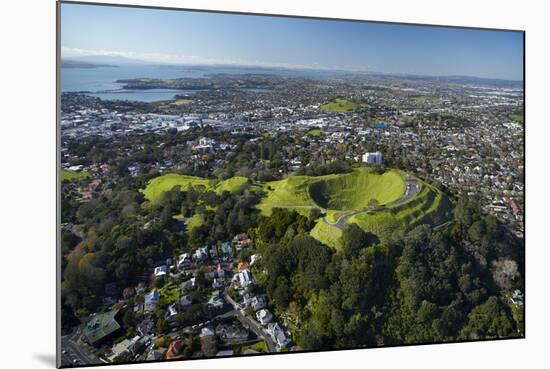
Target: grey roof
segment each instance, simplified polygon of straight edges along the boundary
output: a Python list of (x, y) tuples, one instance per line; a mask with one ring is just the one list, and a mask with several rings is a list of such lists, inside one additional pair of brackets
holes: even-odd
[(96, 343), (119, 329), (120, 329), (120, 324), (116, 321), (115, 317), (119, 310), (113, 310), (108, 312), (96, 315), (90, 319), (83, 329), (83, 334), (86, 339), (92, 344)]

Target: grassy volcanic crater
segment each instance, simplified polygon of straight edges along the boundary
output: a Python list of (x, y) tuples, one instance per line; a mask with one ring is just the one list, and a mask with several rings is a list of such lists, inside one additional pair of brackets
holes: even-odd
[(395, 171), (388, 171), (382, 174), (378, 174), (367, 170), (357, 170), (348, 174), (336, 176), (330, 176), (310, 183), (308, 187), (308, 193), (312, 201), (318, 206), (325, 209), (345, 211), (350, 210), (362, 209), (372, 205), (382, 205), (390, 203), (399, 199), (405, 192), (405, 181), (403, 177)]

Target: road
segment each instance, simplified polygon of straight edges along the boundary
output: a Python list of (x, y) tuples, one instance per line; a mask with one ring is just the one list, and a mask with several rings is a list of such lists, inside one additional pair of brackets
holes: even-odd
[(402, 197), (399, 199), (391, 203), (390, 205), (398, 205), (403, 203), (407, 201), (417, 195), (420, 191), (422, 187), (418, 181), (417, 180), (410, 177), (407, 177), (406, 182), (406, 190)]
[(65, 366), (81, 365), (98, 364), (102, 363), (93, 353), (89, 353), (87, 349), (78, 344), (79, 334), (79, 329), (74, 334), (70, 335), (63, 336), (61, 339), (62, 353), (62, 365)]
[(352, 216), (359, 213), (366, 211), (368, 209), (357, 209), (359, 210), (354, 210), (340, 216), (336, 222), (330, 222), (327, 218), (327, 216), (323, 217), (323, 222), (328, 225), (333, 226), (340, 229), (343, 229), (346, 224), (348, 219)]
[(274, 341), (271, 337), (258, 322), (248, 316), (244, 310), (227, 294), (227, 286), (224, 290), (223, 295), (225, 301), (232, 306), (234, 310), (225, 314), (234, 313), (234, 316), (238, 318), (244, 326), (252, 330), (258, 337), (262, 337), (266, 343), (268, 348), (269, 352), (276, 352), (276, 345)]

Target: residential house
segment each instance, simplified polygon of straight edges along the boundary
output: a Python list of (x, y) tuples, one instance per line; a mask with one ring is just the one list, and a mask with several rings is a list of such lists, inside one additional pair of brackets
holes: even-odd
[(165, 348), (157, 348), (159, 349), (154, 349), (149, 352), (146, 358), (147, 361), (158, 361), (163, 359), (165, 354), (166, 350)]
[(154, 333), (155, 328), (155, 324), (153, 320), (147, 318), (142, 320), (137, 324), (137, 331), (143, 336), (150, 335)]
[(207, 259), (208, 255), (208, 247), (204, 247), (200, 248), (199, 247), (196, 251), (195, 249), (194, 257), (197, 262), (201, 262)]
[(114, 359), (119, 356), (123, 354), (131, 352), (129, 351), (140, 338), (140, 336), (136, 336), (131, 339), (125, 339), (122, 341), (114, 345), (111, 349), (111, 354), (106, 358), (110, 361), (113, 362)]
[(159, 266), (154, 269), (154, 276), (158, 278), (166, 275), (168, 271), (168, 269), (166, 265), (161, 265), (163, 266)]
[(171, 341), (165, 354), (165, 359), (168, 360), (180, 359), (183, 358), (182, 351), (184, 347), (184, 342), (181, 340), (174, 340), (172, 341)]
[(224, 303), (223, 299), (219, 296), (220, 292), (219, 290), (215, 290), (217, 291), (213, 291), (207, 303), (208, 306), (215, 309), (220, 309), (223, 307)]
[(252, 246), (253, 242), (248, 236), (246, 233), (240, 233), (235, 236), (232, 241), (235, 246), (236, 251), (239, 252), (244, 248), (247, 247)]
[(179, 257), (177, 265), (179, 269), (186, 269), (190, 268), (192, 264), (192, 260), (191, 255), (190, 253), (184, 253), (180, 255), (179, 256)]
[(524, 297), (520, 290), (516, 289), (513, 293), (512, 297), (511, 298), (512, 303), (517, 306), (522, 307), (524, 303)]
[(216, 337), (215, 333), (212, 329), (207, 327), (202, 328), (199, 336), (201, 344), (201, 350), (204, 356), (210, 357), (215, 355), (217, 351)]
[(249, 331), (241, 325), (239, 321), (235, 320), (231, 324), (225, 323), (221, 323), (217, 325), (215, 330), (216, 334), (220, 340), (226, 344), (236, 344), (244, 342), (248, 340), (249, 336)]
[(169, 320), (173, 319), (177, 316), (178, 312), (176, 307), (176, 303), (172, 303), (174, 304), (169, 305), (166, 313), (166, 319)]
[(160, 296), (159, 292), (155, 287), (151, 292), (145, 295), (145, 301), (144, 305), (146, 312), (150, 312), (154, 310), (160, 298)]
[(218, 289), (223, 287), (224, 285), (224, 280), (219, 278), (214, 278), (213, 282), (212, 283), (212, 288)]
[(263, 325), (265, 325), (270, 322), (273, 318), (273, 316), (270, 311), (264, 308), (256, 312), (256, 316), (259, 322)]
[(233, 350), (221, 350), (215, 355), (218, 357), (229, 356), (233, 356)]
[(187, 308), (192, 305), (192, 299), (191, 295), (185, 295), (181, 297), (179, 301), (180, 302), (180, 306), (184, 309)]
[(226, 241), (222, 243), (221, 248), (222, 258), (226, 257), (225, 258), (225, 260), (232, 257), (233, 251), (232, 246), (231, 248), (231, 243)]
[(275, 340), (279, 349), (284, 348), (286, 348), (291, 342), (290, 338), (285, 334), (284, 330), (280, 327), (278, 323), (271, 323), (267, 324), (267, 331), (270, 336)]
[(259, 296), (255, 296), (251, 299), (251, 303), (250, 306), (254, 309), (252, 310), (257, 311), (266, 308), (267, 305), (265, 296), (263, 295), (257, 295)]
[(241, 288), (246, 288), (255, 284), (251, 273), (249, 269), (245, 269), (239, 273), (238, 276)]
[(145, 335), (145, 336), (139, 338), (130, 349), (130, 352), (135, 355), (138, 355), (143, 353), (152, 342), (152, 341), (151, 337)]
[(182, 293), (187, 291), (194, 290), (195, 288), (195, 283), (196, 279), (197, 278), (193, 277), (192, 278), (182, 283), (180, 287)]

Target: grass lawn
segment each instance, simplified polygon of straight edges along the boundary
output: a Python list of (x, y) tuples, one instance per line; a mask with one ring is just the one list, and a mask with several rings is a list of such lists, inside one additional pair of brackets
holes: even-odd
[(170, 304), (175, 302), (179, 300), (180, 294), (179, 286), (176, 284), (172, 283), (168, 283), (165, 285), (160, 289), (159, 288), (160, 299), (163, 303)]
[(191, 99), (187, 99), (183, 98), (181, 99), (177, 99), (172, 102), (171, 105), (177, 105), (175, 106), (183, 105), (187, 105), (191, 103), (192, 101)]
[(149, 181), (149, 182), (145, 189), (141, 190), (147, 200), (154, 202), (158, 200), (162, 193), (170, 190), (174, 187), (179, 185), (183, 191), (191, 186), (197, 186), (201, 185), (207, 188), (211, 186), (211, 180), (192, 176), (170, 173), (155, 178)]
[(307, 137), (308, 136), (318, 136), (322, 134), (322, 131), (319, 129), (312, 129), (306, 132)]
[(258, 206), (264, 216), (271, 214), (271, 209), (275, 207), (298, 207), (303, 206), (307, 207), (313, 205), (310, 200), (307, 191), (307, 185), (310, 177), (306, 176), (292, 176), (285, 179), (277, 181), (267, 182), (263, 184), (264, 189), (267, 194), (262, 200)]
[(263, 340), (253, 344), (248, 344), (238, 345), (233, 347), (234, 352), (238, 355), (242, 355), (249, 349), (251, 349), (260, 352), (265, 353), (269, 352), (268, 347), (267, 349), (267, 344)]
[(314, 228), (310, 231), (310, 235), (314, 238), (323, 243), (327, 245), (336, 249), (340, 249), (342, 247), (341, 240), (342, 232), (339, 228), (325, 224), (324, 219), (318, 219)]
[(357, 214), (349, 218), (349, 222), (358, 224), (364, 230), (375, 234), (380, 237), (384, 237), (388, 236), (397, 229), (410, 229), (421, 224), (425, 224), (438, 225), (452, 219), (452, 204), (449, 198), (438, 190), (424, 183), (423, 187), (419, 194), (412, 199), (402, 204), (390, 206), (388, 208), (372, 212), (365, 212)]
[(78, 180), (90, 177), (90, 173), (83, 171), (77, 172), (65, 170), (61, 170), (61, 181), (67, 181)]
[(519, 114), (511, 114), (510, 113), (509, 118), (518, 123), (524, 123), (524, 119), (523, 115)]
[(204, 216), (201, 214), (195, 214), (184, 224), (186, 225), (186, 229), (185, 230), (188, 235), (190, 235), (193, 229), (197, 227), (199, 227), (204, 224)]
[(368, 105), (363, 103), (359, 103), (349, 99), (338, 98), (331, 102), (320, 105), (320, 109), (329, 112), (345, 112), (357, 109), (363, 107), (368, 107)]
[(440, 100), (438, 97), (429, 95), (419, 95), (415, 96), (411, 96), (411, 99), (417, 102), (439, 102)]
[[(251, 349), (261, 352), (268, 352), (268, 348), (266, 342), (262, 340), (248, 347)], [(246, 349), (245, 350), (246, 352)]]
[(184, 98), (180, 98), (178, 99), (168, 100), (156, 103), (158, 104), (158, 108), (163, 109), (167, 109), (171, 107), (180, 106), (191, 104), (194, 100)]
[(213, 186), (213, 190), (218, 194), (222, 194), (225, 191), (234, 192), (240, 189), (244, 184), (248, 182), (248, 178), (244, 177), (233, 177), (226, 180), (220, 182)]

